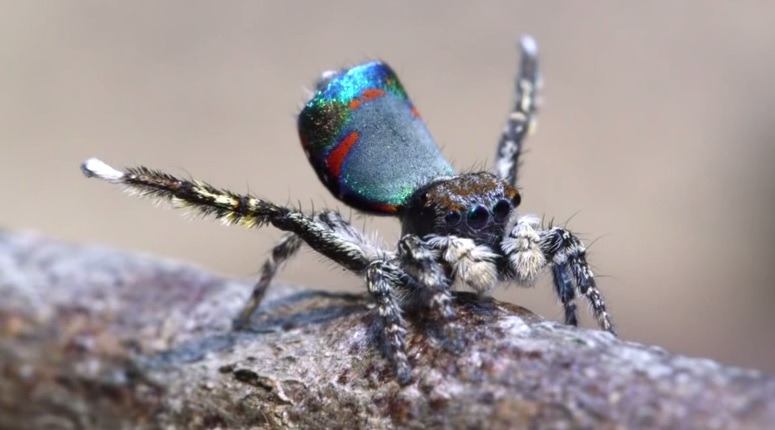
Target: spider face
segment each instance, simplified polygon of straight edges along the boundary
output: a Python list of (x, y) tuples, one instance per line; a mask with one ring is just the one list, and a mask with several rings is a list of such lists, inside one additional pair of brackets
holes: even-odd
[(422, 237), (430, 234), (468, 238), (473, 239), (478, 245), (486, 245), (497, 248), (500, 239), (504, 237), (505, 229), (511, 215), (521, 201), (520, 193), (506, 181), (489, 172), (476, 172), (439, 180), (421, 188), (413, 194), (399, 215), (402, 222), (403, 234), (412, 234)]

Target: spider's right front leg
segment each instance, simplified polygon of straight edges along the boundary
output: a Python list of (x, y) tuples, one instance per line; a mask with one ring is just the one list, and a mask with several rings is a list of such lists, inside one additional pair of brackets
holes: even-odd
[(444, 267), (439, 260), (439, 252), (430, 245), (414, 235), (409, 234), (402, 237), (398, 245), (398, 257), (401, 263), (401, 268), (410, 276), (415, 285), (412, 285), (423, 298), (427, 300), (432, 317), (438, 320), (441, 328), (441, 336), (444, 346), (453, 352), (458, 352), (462, 350), (461, 330), (455, 320), (456, 314), (452, 304), (451, 282)]

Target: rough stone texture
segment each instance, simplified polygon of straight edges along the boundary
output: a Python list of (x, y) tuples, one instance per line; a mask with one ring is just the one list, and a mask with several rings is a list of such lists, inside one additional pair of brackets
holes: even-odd
[(375, 346), (374, 314), (364, 296), (335, 294), (276, 286), (247, 333), (230, 333), (230, 322), (250, 290), (250, 282), (225, 279), (185, 265), (97, 247), (77, 247), (33, 235), (0, 232), (0, 428), (311, 428), (436, 428), (775, 428), (775, 380), (755, 371), (726, 367), (709, 360), (676, 356), (657, 348), (618, 340), (600, 331), (577, 329), (544, 320), (519, 306), (459, 294), (456, 305), (466, 333), (466, 351), (457, 357), (437, 347), (431, 321), (412, 320), (410, 356), (415, 368), (413, 384), (402, 388), (394, 382), (391, 368)]

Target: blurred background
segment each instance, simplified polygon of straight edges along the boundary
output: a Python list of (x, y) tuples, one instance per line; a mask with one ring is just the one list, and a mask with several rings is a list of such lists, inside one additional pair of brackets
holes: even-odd
[[(775, 227), (771, 216), (775, 200), (775, 34), (773, 2), (513, 2), (336, 2), (297, 2), (95, 1), (1, 3), (0, 14), (0, 227), (32, 230), (69, 241), (112, 246), (189, 262), (231, 277), (254, 277), (279, 233), (269, 228), (253, 231), (223, 227), (210, 220), (186, 221), (179, 213), (126, 197), (114, 187), (82, 178), (78, 163), (92, 155), (122, 166), (141, 164), (197, 178), (237, 191), (249, 191), (280, 203), (300, 201), (305, 208), (342, 207), (318, 181), (298, 145), (294, 116), (319, 72), (377, 58), (391, 62), (445, 153), (460, 169), (491, 164), (498, 137), (511, 102), (519, 36), (527, 32), (538, 39), (546, 86), (537, 134), (530, 139), (520, 176), (524, 210), (565, 222), (592, 245), (590, 253), (606, 299), (624, 339), (659, 345), (672, 351), (775, 373)], [(362, 282), (307, 251), (280, 274), (280, 281), (331, 289), (363, 290)], [(563, 317), (547, 276), (535, 289), (501, 288), (495, 295), (557, 320)], [(395, 220), (357, 217), (355, 222), (377, 232), (392, 247), (399, 235)], [(586, 313), (582, 323), (595, 326)]]

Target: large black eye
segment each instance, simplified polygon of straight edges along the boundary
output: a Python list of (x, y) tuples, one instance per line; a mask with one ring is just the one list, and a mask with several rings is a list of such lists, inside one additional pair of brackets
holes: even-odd
[(462, 218), (459, 212), (455, 211), (451, 211), (446, 214), (445, 218), (444, 218), (447, 225), (448, 226), (453, 226), (458, 224)]
[(511, 204), (508, 200), (504, 199), (500, 199), (493, 207), (492, 211), (495, 221), (502, 221), (507, 218), (511, 210)]
[(481, 205), (476, 205), (468, 212), (467, 217), (467, 223), (471, 228), (476, 229), (480, 229), (486, 226), (489, 220), (490, 214), (487, 208)]

